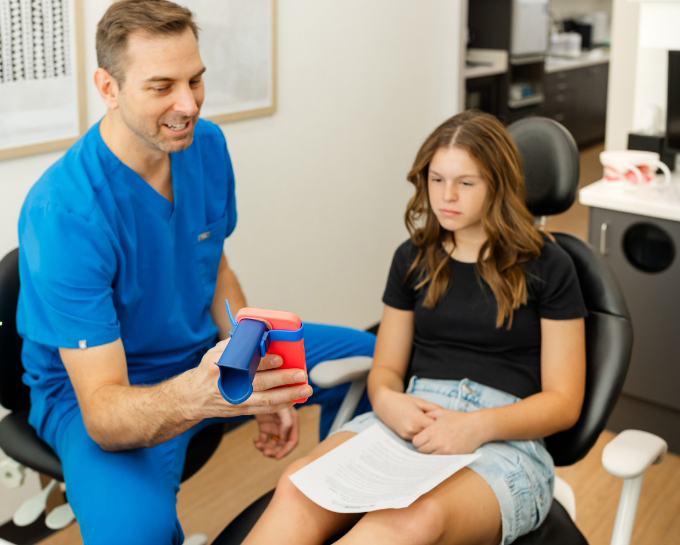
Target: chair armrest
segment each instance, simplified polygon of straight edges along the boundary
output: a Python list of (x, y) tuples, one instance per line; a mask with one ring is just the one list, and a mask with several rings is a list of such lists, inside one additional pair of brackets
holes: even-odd
[(575, 520), (576, 514), (576, 509), (575, 496), (573, 490), (569, 484), (563, 479), (559, 475), (555, 475), (553, 498), (560, 503), (572, 520)]
[(625, 430), (619, 434), (609, 443), (605, 446), (602, 456), (602, 463), (604, 467), (610, 474), (623, 479), (631, 479), (641, 476), (653, 464), (657, 464), (662, 462), (667, 452), (667, 443), (657, 436), (648, 432), (637, 430)]
[(348, 382), (352, 382), (356, 380), (365, 378), (369, 371), (372, 363), (372, 358), (364, 356), (353, 357), (328, 361), (318, 364), (310, 371), (309, 376), (314, 383), (323, 388), (330, 388)]

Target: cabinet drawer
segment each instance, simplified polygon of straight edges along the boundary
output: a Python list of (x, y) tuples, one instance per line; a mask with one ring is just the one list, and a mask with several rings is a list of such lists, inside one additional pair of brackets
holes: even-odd
[(573, 78), (569, 77), (569, 71), (563, 71), (559, 72), (547, 74), (544, 79), (545, 87), (545, 91), (547, 95), (562, 93), (571, 91), (574, 87)]
[(571, 133), (571, 128), (573, 125), (574, 119), (574, 115), (572, 111), (564, 110), (549, 110), (545, 112), (545, 116), (554, 120), (565, 126)]

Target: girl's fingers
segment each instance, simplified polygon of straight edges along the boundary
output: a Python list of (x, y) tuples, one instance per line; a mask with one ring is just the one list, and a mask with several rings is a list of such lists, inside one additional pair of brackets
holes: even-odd
[(433, 403), (427, 401), (419, 398), (415, 398), (416, 400), (416, 406), (425, 411), (432, 411), (440, 409), (442, 409), (442, 407)]
[(419, 449), (422, 445), (426, 444), (429, 438), (429, 434), (425, 428), (421, 431), (412, 438), (412, 443), (415, 447)]
[(432, 442), (427, 442), (418, 448), (418, 451), (423, 454), (432, 454), (437, 449), (430, 443)]

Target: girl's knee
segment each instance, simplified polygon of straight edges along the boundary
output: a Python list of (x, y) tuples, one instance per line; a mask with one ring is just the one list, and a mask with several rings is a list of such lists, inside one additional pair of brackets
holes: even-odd
[(447, 514), (439, 502), (425, 496), (420, 498), (410, 506), (393, 512), (395, 523), (395, 528), (408, 544), (419, 544), (434, 543), (438, 542), (445, 532), (445, 523)]
[(288, 466), (284, 471), (279, 479), (279, 483), (284, 481), (290, 482), (288, 478), (291, 475), (304, 467), (313, 461), (312, 457), (305, 456), (295, 461)]
[(289, 500), (297, 496), (302, 494), (289, 478), (292, 474), (301, 469), (312, 461), (312, 459), (308, 457), (304, 457), (292, 463), (283, 473), (279, 479), (273, 499), (273, 501), (284, 499)]

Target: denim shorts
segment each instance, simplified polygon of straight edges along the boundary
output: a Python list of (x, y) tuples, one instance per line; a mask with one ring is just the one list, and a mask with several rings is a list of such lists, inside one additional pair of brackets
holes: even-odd
[[(552, 500), (554, 484), (554, 462), (545, 447), (545, 442), (541, 440), (495, 441), (483, 445), (476, 450), (483, 455), (468, 466), (485, 480), (493, 491), (499, 503), (502, 521), (502, 545), (508, 545), (520, 536), (538, 528), (547, 516)], [(517, 402), (520, 398), (467, 379), (456, 381), (429, 379), (412, 377), (406, 393), (421, 398), (450, 410), (467, 411), (508, 405)], [(358, 433), (376, 423), (383, 425), (387, 431), (400, 441), (415, 450), (411, 442), (403, 440), (385, 426), (372, 411), (354, 418), (339, 430)]]

